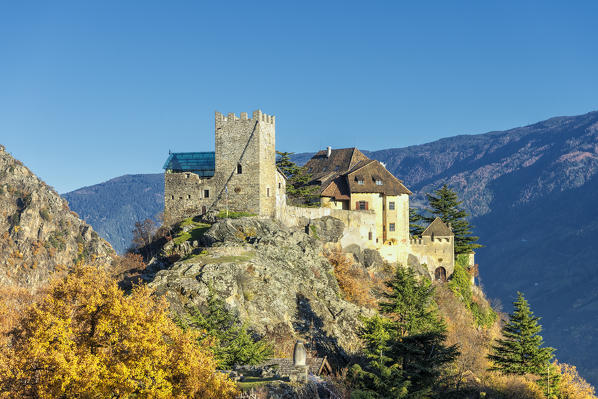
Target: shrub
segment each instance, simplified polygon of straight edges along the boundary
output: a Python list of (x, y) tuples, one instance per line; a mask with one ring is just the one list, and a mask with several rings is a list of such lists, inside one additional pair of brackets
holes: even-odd
[(44, 221), (50, 221), (51, 219), (51, 215), (46, 207), (42, 207), (39, 212), (41, 217)]
[(333, 266), (334, 274), (338, 282), (341, 291), (345, 299), (358, 305), (373, 308), (377, 307), (376, 299), (370, 294), (371, 282), (367, 273), (354, 264), (352, 257), (348, 256), (337, 249), (324, 253), (326, 257)]
[(473, 316), (475, 326), (490, 327), (497, 319), (497, 315), (494, 311), (484, 299), (474, 294), (472, 288), (471, 277), (466, 268), (468, 263), (468, 259), (467, 255), (458, 255), (455, 264), (455, 268), (448, 285), (451, 290), (465, 305), (471, 312)]

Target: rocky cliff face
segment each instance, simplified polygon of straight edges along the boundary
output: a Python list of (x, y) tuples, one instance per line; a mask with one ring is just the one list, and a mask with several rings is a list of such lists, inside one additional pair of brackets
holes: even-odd
[[(340, 229), (331, 228), (327, 231), (320, 231), (317, 239), (300, 230), (291, 230), (271, 220), (262, 220), (255, 218), (232, 219), (215, 222), (201, 237), (181, 243), (171, 240), (162, 250), (162, 260), (177, 252), (185, 258), (170, 265), (163, 261), (155, 260), (148, 268), (163, 269), (148, 278), (157, 293), (165, 295), (176, 313), (183, 314), (192, 307), (202, 308), (211, 290), (226, 301), (233, 312), (237, 312), (253, 331), (277, 343), (275, 348), (280, 355), (288, 356), (295, 340), (300, 337), (314, 343), (318, 352), (343, 357), (357, 349), (357, 333), (360, 315), (370, 315), (371, 311), (343, 300), (331, 264), (322, 254), (326, 246), (333, 245), (342, 231), (342, 222), (334, 220), (341, 225)], [(325, 225), (330, 225), (335, 222), (329, 220)]]
[(78, 261), (84, 261), (102, 264), (110, 262), (114, 253), (109, 244), (102, 239), (68, 207), (67, 203), (50, 187), (38, 178), (25, 166), (5, 151), (4, 146), (0, 147), (0, 284), (17, 285), (30, 288), (35, 288), (46, 282), (54, 272), (64, 270)]

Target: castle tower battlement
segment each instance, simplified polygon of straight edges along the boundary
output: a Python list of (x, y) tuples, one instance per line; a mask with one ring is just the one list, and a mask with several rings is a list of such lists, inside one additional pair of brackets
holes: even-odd
[(260, 110), (255, 110), (252, 114), (252, 118), (248, 118), (248, 112), (241, 112), (239, 117), (234, 113), (229, 113), (225, 116), (221, 113), (217, 111), (215, 113), (215, 121), (218, 125), (219, 122), (227, 122), (246, 121), (250, 121), (254, 122), (257, 121), (275, 125), (275, 121), (276, 117), (273, 115), (269, 115), (264, 113)]

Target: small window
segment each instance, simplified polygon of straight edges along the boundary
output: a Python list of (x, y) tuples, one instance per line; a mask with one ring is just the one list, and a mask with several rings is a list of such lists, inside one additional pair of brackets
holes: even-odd
[(282, 187), (281, 188), (282, 184), (279, 182), (278, 184), (278, 188), (281, 189)]
[(323, 167), (322, 171), (325, 172), (327, 171), (327, 167)]
[(389, 202), (389, 210), (395, 210), (395, 203), (396, 202), (393, 201)]
[(184, 198), (181, 196), (180, 195), (179, 200), (182, 200)]
[(237, 166), (237, 174), (242, 174), (242, 165), (239, 163)]
[(377, 180), (375, 181), (376, 185), (380, 186), (383, 185), (383, 181), (381, 180)]
[(187, 199), (191, 199), (191, 195), (186, 196), (189, 198)]
[(174, 194), (173, 196), (172, 194), (171, 199), (174, 200), (175, 198)]
[(186, 173), (185, 176), (185, 178), (189, 178), (190, 174), (188, 173)]
[(267, 197), (270, 197), (270, 189), (268, 186), (267, 191)]
[(207, 188), (205, 191), (204, 189), (204, 198), (209, 198), (210, 196), (210, 192)]
[(395, 231), (395, 223), (390, 223), (389, 226), (389, 231)]
[(370, 232), (368, 234), (368, 239), (371, 240), (373, 239), (373, 234), (374, 233)]
[(366, 201), (358, 201), (357, 205), (357, 209), (360, 210), (368, 210), (368, 205)]
[(360, 185), (364, 185), (364, 180), (358, 180), (358, 184)]

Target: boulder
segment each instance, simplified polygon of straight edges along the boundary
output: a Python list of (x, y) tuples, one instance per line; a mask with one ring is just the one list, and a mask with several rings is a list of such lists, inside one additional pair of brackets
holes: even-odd
[(325, 242), (331, 242), (336, 243), (342, 238), (345, 226), (341, 220), (330, 216), (326, 216), (321, 218), (311, 220), (308, 225), (308, 233), (314, 237)]

